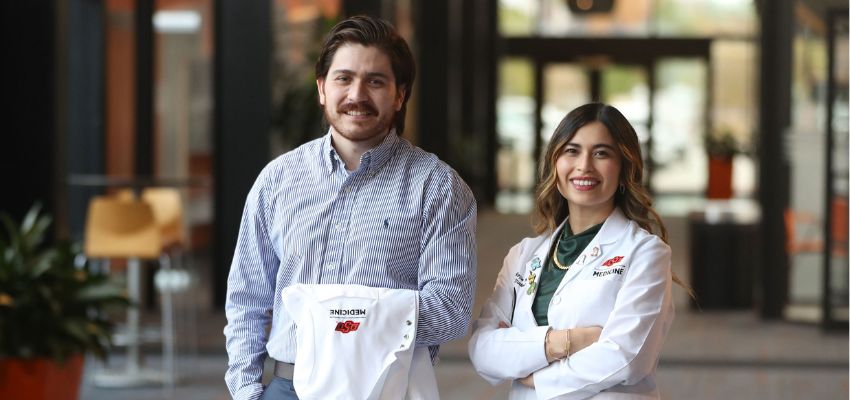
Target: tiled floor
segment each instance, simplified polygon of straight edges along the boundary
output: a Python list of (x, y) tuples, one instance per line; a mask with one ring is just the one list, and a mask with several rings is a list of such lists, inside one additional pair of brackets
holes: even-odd
[[(783, 322), (763, 322), (750, 310), (715, 312), (700, 312), (689, 310), (685, 292), (676, 290), (677, 315), (666, 342), (658, 368), (659, 385), (664, 399), (848, 399), (848, 331), (826, 334), (816, 326)], [(100, 368), (96, 362), (88, 362), (81, 400), (120, 399), (136, 400), (157, 399), (229, 399), (222, 377), (227, 361), (223, 348), (224, 339), (221, 332), (225, 321), (221, 312), (199, 312), (197, 333), (183, 332), (197, 339), (199, 351), (196, 357), (184, 358), (180, 368), (182, 378), (171, 393), (159, 387), (131, 389), (104, 389), (93, 386), (89, 378)], [(529, 234), (528, 217), (499, 215), (491, 212), (482, 212), (479, 217), (479, 281), (476, 310), (488, 295), (507, 249), (521, 237)], [(466, 340), (461, 340), (444, 345), (436, 371), (443, 399), (507, 399), (507, 384), (492, 387), (475, 374), (466, 357)], [(674, 268), (681, 277), (687, 279), (687, 234), (682, 218), (668, 218), (667, 222), (674, 254)], [(150, 356), (147, 365), (156, 365), (158, 357)], [(110, 362), (118, 365), (123, 360), (117, 354)]]

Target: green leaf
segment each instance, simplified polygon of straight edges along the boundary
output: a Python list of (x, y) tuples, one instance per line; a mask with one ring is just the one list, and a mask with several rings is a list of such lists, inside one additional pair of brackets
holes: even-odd
[(46, 233), (49, 226), (52, 222), (52, 217), (44, 216), (37, 219), (33, 225), (27, 229), (22, 231), (22, 240), (27, 249), (34, 250), (43, 242)]
[(30, 230), (34, 226), (37, 219), (41, 210), (42, 206), (40, 202), (36, 202), (30, 209), (25, 216), (23, 221), (21, 225), (21, 231), (26, 232)]
[(91, 285), (84, 287), (78, 291), (75, 297), (78, 301), (85, 302), (110, 299), (113, 298), (119, 298), (126, 299), (124, 289), (108, 283), (103, 283), (96, 285)]
[(44, 239), (52, 220), (49, 215), (41, 214), (41, 205), (36, 205), (29, 212), (19, 227), (7, 214), (0, 214), (0, 291), (15, 300), (13, 306), (0, 306), (0, 356), (30, 357), (49, 357), (55, 360), (63, 360), (75, 353), (89, 352), (100, 358), (105, 358), (113, 327), (109, 314), (113, 311), (125, 311), (129, 304), (124, 288), (112, 283), (107, 275), (89, 272), (75, 267), (75, 257), (82, 252), (80, 244), (63, 241), (45, 244)]
[(37, 257), (30, 271), (29, 275), (33, 278), (37, 278), (49, 270), (53, 265), (54, 260), (56, 257), (57, 253), (55, 249), (51, 249), (46, 251)]
[(3, 213), (4, 214), (0, 214), (0, 220), (3, 224), (9, 238), (9, 250), (18, 249), (20, 241), (20, 234), (18, 229), (16, 225), (13, 221), (7, 214)]
[(66, 320), (63, 325), (63, 329), (71, 336), (77, 339), (82, 342), (89, 342), (89, 335), (87, 332), (87, 327), (88, 323), (86, 320), (76, 319)]

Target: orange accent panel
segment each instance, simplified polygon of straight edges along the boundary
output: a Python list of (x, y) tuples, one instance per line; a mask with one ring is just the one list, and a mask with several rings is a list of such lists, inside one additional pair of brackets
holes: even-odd
[(132, 13), (125, 11), (109, 11), (105, 25), (106, 35), (106, 117), (106, 171), (109, 176), (132, 176), (134, 172), (134, 144), (135, 96), (134, 35), (132, 19)]

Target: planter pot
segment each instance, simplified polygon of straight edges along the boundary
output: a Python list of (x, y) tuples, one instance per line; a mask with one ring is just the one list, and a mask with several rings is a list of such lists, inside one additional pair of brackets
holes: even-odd
[(0, 399), (33, 400), (61, 399), (66, 400), (77, 400), (83, 369), (83, 354), (78, 354), (68, 359), (62, 365), (48, 358), (26, 359), (20, 359), (12, 358), (0, 359)]
[(709, 157), (708, 174), (708, 179), (707, 198), (712, 199), (728, 199), (732, 197), (732, 183), (733, 161), (733, 157)]

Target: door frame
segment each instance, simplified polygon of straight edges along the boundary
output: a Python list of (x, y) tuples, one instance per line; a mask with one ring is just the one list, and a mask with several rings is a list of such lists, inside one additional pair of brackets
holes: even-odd
[[(648, 79), (650, 110), (647, 126), (650, 135), (647, 143), (646, 166), (646, 179), (649, 184), (649, 190), (653, 193), (652, 182), (653, 167), (652, 148), (653, 139), (651, 134), (654, 118), (654, 111), (652, 105), (656, 88), (654, 73), (656, 62), (663, 58), (695, 58), (705, 60), (707, 68), (707, 78), (705, 84), (706, 100), (704, 114), (706, 131), (711, 132), (711, 110), (713, 106), (713, 76), (711, 62), (711, 38), (554, 38), (522, 37), (520, 38), (502, 38), (499, 46), (502, 50), (496, 61), (506, 58), (524, 58), (533, 62), (535, 107), (534, 114), (534, 159), (539, 160), (543, 145), (540, 133), (543, 127), (542, 107), (545, 91), (543, 80), (545, 67), (553, 63), (581, 63), (586, 60), (603, 57), (613, 64), (632, 65), (640, 65), (646, 70)], [(600, 90), (597, 83), (591, 82), (592, 100), (597, 101)]]

